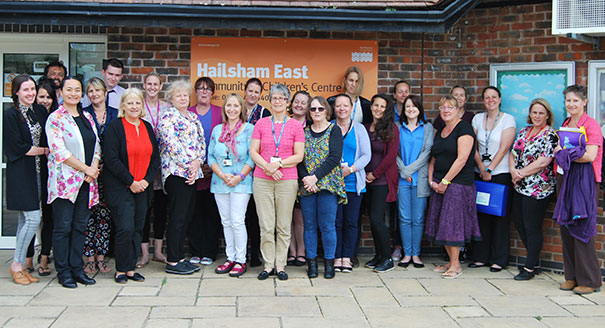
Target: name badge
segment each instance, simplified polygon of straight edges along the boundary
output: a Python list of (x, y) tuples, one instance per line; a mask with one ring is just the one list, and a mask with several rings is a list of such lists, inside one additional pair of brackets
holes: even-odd
[(225, 158), (223, 161), (223, 166), (225, 167), (229, 167), (233, 165), (233, 163), (232, 159), (228, 158)]
[(270, 163), (279, 162), (281, 161), (281, 158), (278, 156), (272, 156), (270, 160)]
[(348, 162), (341, 162), (341, 167), (348, 167)]

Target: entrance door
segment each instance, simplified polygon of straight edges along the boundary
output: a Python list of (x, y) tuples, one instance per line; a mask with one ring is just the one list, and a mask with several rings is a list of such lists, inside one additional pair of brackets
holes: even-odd
[[(11, 83), (13, 78), (19, 74), (26, 73), (30, 75), (37, 81), (43, 74), (44, 68), (48, 63), (59, 60), (68, 68), (68, 74), (88, 75), (90, 73), (100, 73), (102, 60), (106, 53), (106, 36), (77, 36), (42, 34), (26, 34), (0, 33), (0, 44), (4, 45), (0, 48), (0, 69), (2, 76), (1, 107), (3, 111), (13, 106), (11, 96)], [(0, 198), (2, 202), (2, 210), (0, 214), (0, 249), (14, 249), (16, 231), (18, 219), (18, 212), (6, 210), (6, 193), (11, 191), (6, 189), (5, 179), (6, 161), (3, 150), (4, 140), (0, 146), (2, 153), (2, 160), (0, 166), (0, 180), (2, 184), (0, 191)], [(0, 139), (2, 135), (2, 120), (0, 120)], [(81, 74), (83, 66), (87, 74)]]

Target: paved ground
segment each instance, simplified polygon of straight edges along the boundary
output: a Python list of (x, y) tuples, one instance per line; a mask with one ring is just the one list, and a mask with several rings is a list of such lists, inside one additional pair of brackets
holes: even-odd
[(61, 287), (54, 276), (41, 279), (40, 283), (23, 286), (13, 285), (7, 270), (12, 251), (0, 251), (0, 327), (103, 327), (166, 327), (170, 328), (193, 327), (348, 327), (440, 327), (605, 327), (605, 291), (583, 297), (559, 290), (557, 285), (564, 279), (561, 275), (545, 273), (528, 282), (513, 281), (514, 269), (493, 274), (487, 269), (468, 269), (456, 280), (445, 280), (431, 270), (439, 259), (426, 259), (427, 267), (423, 269), (398, 269), (380, 275), (363, 268), (357, 269), (351, 274), (338, 274), (332, 281), (321, 278), (310, 280), (302, 267), (288, 268), (290, 279), (283, 282), (273, 278), (258, 282), (256, 276), (260, 269), (253, 269), (240, 278), (232, 278), (214, 274), (215, 264), (192, 276), (183, 277), (165, 274), (160, 263), (152, 263), (140, 271), (148, 279), (143, 283), (130, 282), (124, 286), (113, 283), (112, 274), (96, 274), (97, 285), (69, 290)]

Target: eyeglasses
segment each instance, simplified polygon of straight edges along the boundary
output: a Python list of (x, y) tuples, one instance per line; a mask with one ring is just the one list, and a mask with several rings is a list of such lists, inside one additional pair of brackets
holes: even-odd
[(273, 96), (272, 98), (271, 96), (271, 101), (279, 101), (283, 102), (287, 101), (287, 98), (285, 97)]
[(457, 108), (456, 106), (440, 106), (439, 109), (441, 111), (449, 110), (449, 111), (453, 110)]
[(196, 91), (208, 92), (212, 92), (212, 89), (207, 87), (198, 87), (197, 89), (196, 87)]
[(317, 111), (322, 112), (325, 110), (325, 107), (311, 107), (310, 106), (309, 111), (313, 112)]

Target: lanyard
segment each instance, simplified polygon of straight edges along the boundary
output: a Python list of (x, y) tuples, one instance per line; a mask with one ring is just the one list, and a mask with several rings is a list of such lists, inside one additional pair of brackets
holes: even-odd
[(499, 117), (501, 113), (499, 110), (498, 114), (495, 119), (491, 130), (489, 130), (489, 135), (488, 132), (488, 126), (487, 128), (488, 120), (488, 116), (486, 112), (485, 118), (486, 116), (485, 123), (485, 128), (486, 146), (485, 153), (488, 154), (489, 152), (488, 150), (490, 137), (492, 132), (496, 126), (498, 122)]
[(278, 140), (276, 137), (274, 125), (274, 121), (273, 117), (271, 117), (272, 127), (273, 138), (276, 146), (276, 150), (275, 153), (277, 157), (278, 155), (279, 145), (281, 141), (282, 136), (288, 117), (286, 116), (282, 125), (281, 131)]
[(251, 123), (251, 121), (259, 105), (258, 106), (258, 102), (255, 106), (248, 119), (248, 123)]
[(155, 121), (154, 118), (152, 114), (151, 110), (148, 106), (146, 101), (145, 104), (145, 105), (148, 112), (150, 116), (151, 122), (155, 131), (157, 128), (157, 124), (159, 120), (160, 102), (158, 101), (157, 109), (156, 113), (156, 117)]
[(357, 99), (354, 104), (353, 108), (354, 108), (351, 118), (353, 120), (355, 120), (356, 111), (357, 107), (357, 105), (360, 101), (359, 97), (357, 97)]

